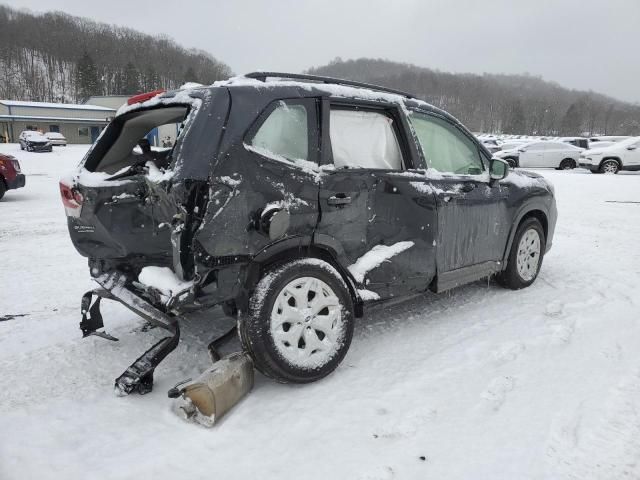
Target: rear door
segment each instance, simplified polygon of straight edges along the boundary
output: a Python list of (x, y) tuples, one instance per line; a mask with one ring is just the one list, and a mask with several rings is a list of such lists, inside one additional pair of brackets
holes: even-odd
[(368, 298), (386, 298), (425, 290), (435, 273), (435, 197), (424, 173), (414, 170), (418, 158), (415, 144), (408, 141), (408, 125), (398, 106), (375, 103), (324, 100), (322, 112), (322, 134), (323, 174), (320, 181), (320, 217), (315, 238), (319, 243), (334, 244), (341, 261), (349, 270), (357, 282), (370, 292)]
[(545, 165), (544, 155), (545, 145), (540, 142), (531, 144), (520, 147), (519, 162), (519, 166), (527, 168), (544, 167)]
[(577, 150), (573, 150), (572, 146), (564, 143), (549, 142), (545, 146), (545, 150), (543, 151), (544, 161), (544, 167), (558, 168), (562, 160), (566, 158), (573, 158), (577, 157)]

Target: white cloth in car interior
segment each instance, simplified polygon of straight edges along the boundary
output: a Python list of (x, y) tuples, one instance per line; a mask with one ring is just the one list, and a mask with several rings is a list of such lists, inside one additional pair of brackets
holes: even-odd
[(397, 139), (392, 125), (393, 120), (387, 116), (377, 112), (335, 109), (330, 112), (330, 135), (335, 168), (359, 168), (402, 169), (402, 158)]

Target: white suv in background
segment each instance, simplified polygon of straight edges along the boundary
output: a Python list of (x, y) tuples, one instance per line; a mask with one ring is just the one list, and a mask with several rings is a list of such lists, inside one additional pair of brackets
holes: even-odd
[(561, 169), (566, 170), (576, 168), (578, 165), (582, 149), (564, 142), (546, 141), (533, 141), (509, 150), (504, 150), (496, 153), (493, 155), (508, 162), (512, 168), (518, 167), (531, 168), (543, 167)]
[(54, 146), (67, 146), (67, 140), (61, 133), (57, 132), (47, 132), (43, 135), (49, 139), (50, 143)]
[(602, 148), (593, 148), (581, 154), (579, 164), (581, 167), (589, 169), (592, 173), (607, 173), (616, 174), (621, 170), (640, 171), (640, 137), (632, 137), (616, 143), (608, 147)]

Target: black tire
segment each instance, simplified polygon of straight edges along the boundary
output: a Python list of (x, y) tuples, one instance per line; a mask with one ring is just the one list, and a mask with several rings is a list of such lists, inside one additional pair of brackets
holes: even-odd
[[(506, 267), (501, 273), (496, 276), (498, 283), (504, 287), (514, 290), (525, 288), (531, 285), (537, 277), (543, 262), (544, 254), (546, 246), (546, 240), (543, 228), (539, 220), (533, 217), (528, 217), (519, 226), (515, 236), (509, 254)], [(532, 229), (538, 233), (540, 242), (540, 250), (538, 262), (535, 274), (532, 278), (528, 279), (523, 278), (518, 271), (517, 262), (517, 258), (520, 242), (524, 235)]]
[(517, 159), (516, 159), (512, 157), (508, 157), (504, 159), (509, 165), (509, 166), (511, 169), (515, 169), (518, 165)]
[(6, 185), (3, 178), (1, 176), (0, 179), (0, 200), (3, 198), (7, 190)]
[(576, 167), (576, 163), (573, 159), (569, 158), (565, 159), (561, 161), (558, 169), (561, 170), (568, 170), (575, 169)]
[[(273, 268), (265, 272), (252, 295), (249, 302), (248, 312), (239, 315), (238, 328), (240, 339), (245, 349), (252, 359), (256, 368), (265, 375), (283, 383), (308, 383), (321, 379), (336, 369), (346, 354), (352, 340), (354, 325), (353, 303), (349, 290), (339, 273), (329, 263), (313, 258), (306, 258), (291, 261)], [(280, 350), (292, 349), (293, 352), (300, 353), (295, 349), (306, 348), (305, 335), (313, 335), (322, 342), (325, 334), (303, 323), (298, 322), (296, 327), (287, 321), (282, 324), (283, 332), (288, 332), (291, 328), (301, 328), (298, 344), (294, 346), (280, 339), (281, 346), (277, 347), (272, 332), (271, 324), (272, 310), (281, 293), (286, 296), (285, 287), (304, 277), (312, 277), (321, 281), (330, 288), (339, 301), (338, 309), (341, 314), (341, 324), (335, 324), (337, 329), (335, 347), (326, 361), (308, 366), (295, 365), (285, 358)], [(288, 304), (297, 309), (296, 297), (289, 296)], [(310, 322), (309, 315), (304, 321)], [(311, 351), (312, 355), (321, 350)]]
[(620, 170), (620, 164), (617, 160), (613, 159), (605, 159), (600, 166), (600, 173), (617, 174)]

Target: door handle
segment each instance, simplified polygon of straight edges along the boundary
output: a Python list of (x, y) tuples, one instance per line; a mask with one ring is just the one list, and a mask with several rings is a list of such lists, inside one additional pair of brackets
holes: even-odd
[(350, 204), (351, 202), (351, 197), (343, 193), (337, 193), (327, 199), (327, 203), (330, 205), (336, 205), (334, 206)]
[(476, 184), (474, 183), (464, 183), (461, 189), (462, 192), (468, 193), (472, 191), (476, 188)]

